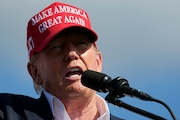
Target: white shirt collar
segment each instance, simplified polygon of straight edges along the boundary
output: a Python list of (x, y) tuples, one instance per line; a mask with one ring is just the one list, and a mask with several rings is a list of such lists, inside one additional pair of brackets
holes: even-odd
[[(61, 118), (62, 116), (61, 120), (70, 120), (70, 118), (62, 102), (57, 98), (51, 94), (44, 90), (45, 91), (43, 91), (50, 106), (53, 116), (54, 116), (55, 113), (53, 112), (55, 112), (53, 106), (54, 102), (53, 101), (58, 104), (59, 108), (58, 108), (61, 114)], [(100, 98), (100, 102), (96, 103), (98, 110), (100, 114), (100, 117), (96, 120), (110, 120), (110, 114), (108, 106), (105, 100), (100, 96), (96, 94), (97, 97)]]

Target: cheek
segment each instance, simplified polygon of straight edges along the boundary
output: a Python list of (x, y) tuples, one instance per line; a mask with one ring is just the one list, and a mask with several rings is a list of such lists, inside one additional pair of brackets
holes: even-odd
[(44, 64), (47, 66), (42, 67), (41, 70), (41, 75), (42, 85), (44, 89), (49, 91), (53, 91), (53, 89), (57, 88), (62, 81), (62, 73), (61, 75), (59, 68), (60, 70), (59, 66), (59, 64), (58, 66), (55, 62), (54, 64)]
[(102, 68), (101, 63), (102, 62), (99, 58), (97, 54), (93, 52), (89, 53), (88, 53), (81, 55), (81, 59), (84, 63), (86, 67), (86, 69), (91, 70), (99, 71), (100, 72)]
[(49, 66), (47, 62), (44, 60), (38, 63), (38, 70), (41, 76), (47, 75), (45, 74), (49, 71), (49, 67), (47, 66)]
[(39, 63), (38, 69), (39, 75), (40, 73), (41, 78), (43, 81), (44, 82), (52, 81), (53, 78), (57, 76), (57, 73), (59, 73), (59, 69), (60, 65), (58, 64), (56, 63), (58, 62), (52, 61), (41, 61), (43, 62)]

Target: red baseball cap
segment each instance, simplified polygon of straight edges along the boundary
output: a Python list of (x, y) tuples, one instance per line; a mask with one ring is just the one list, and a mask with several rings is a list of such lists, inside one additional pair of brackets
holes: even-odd
[(74, 6), (73, 6), (59, 2), (55, 2), (38, 13), (31, 18), (28, 23), (27, 30), (27, 46), (29, 58), (30, 60), (33, 54), (34, 56), (34, 53), (42, 51), (46, 46), (57, 34), (66, 29), (74, 27), (77, 27), (81, 29), (86, 33), (89, 35), (91, 35), (92, 41), (93, 42), (95, 42), (98, 38), (97, 34), (93, 31), (90, 22), (90, 20), (87, 13), (83, 10)]

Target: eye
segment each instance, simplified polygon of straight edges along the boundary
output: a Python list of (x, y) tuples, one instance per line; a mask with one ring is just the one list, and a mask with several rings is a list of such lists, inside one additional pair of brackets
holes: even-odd
[(60, 44), (55, 44), (57, 45), (53, 45), (50, 49), (50, 50), (57, 49), (61, 49), (62, 47), (62, 45)]
[(62, 50), (63, 46), (63, 44), (58, 42), (58, 43), (51, 44), (48, 48), (47, 51), (51, 52), (60, 51)]
[(90, 42), (83, 40), (82, 41), (78, 41), (76, 44), (78, 48), (83, 49), (85, 49), (89, 47), (90, 43)]

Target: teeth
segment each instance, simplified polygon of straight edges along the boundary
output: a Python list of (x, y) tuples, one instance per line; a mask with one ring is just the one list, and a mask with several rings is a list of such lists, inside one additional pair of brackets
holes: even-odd
[(70, 72), (79, 71), (81, 69), (77, 68), (74, 68), (70, 70)]
[(71, 78), (75, 78), (79, 77), (81, 73), (81, 69), (77, 67), (78, 68), (73, 68), (68, 71), (65, 76)]
[(73, 74), (75, 75), (70, 75), (69, 77), (71, 78), (75, 78), (80, 76), (77, 74)]

